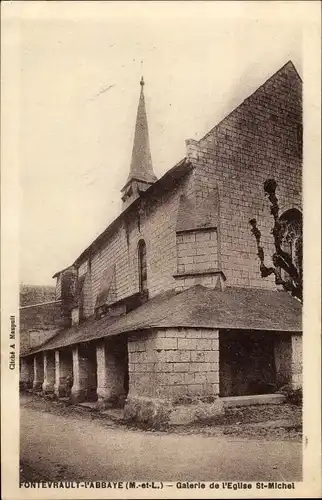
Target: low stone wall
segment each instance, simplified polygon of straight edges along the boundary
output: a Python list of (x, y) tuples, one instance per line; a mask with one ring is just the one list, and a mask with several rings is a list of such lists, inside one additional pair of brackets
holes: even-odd
[(129, 422), (133, 422), (138, 423), (147, 427), (158, 429), (164, 428), (173, 425), (187, 425), (193, 423), (214, 423), (224, 415), (224, 406), (220, 399), (216, 398), (212, 403), (208, 403), (196, 400), (191, 404), (179, 405), (173, 404), (172, 400), (164, 400), (155, 398), (131, 397), (127, 399), (124, 410), (124, 419)]
[(140, 397), (131, 397), (126, 400), (124, 411), (124, 419), (129, 422), (133, 422), (159, 429), (168, 425), (169, 423), (172, 406), (171, 401), (154, 398)]

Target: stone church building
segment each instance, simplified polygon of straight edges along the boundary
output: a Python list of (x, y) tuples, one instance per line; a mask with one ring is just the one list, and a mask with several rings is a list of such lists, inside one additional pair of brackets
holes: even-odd
[(186, 156), (158, 180), (153, 170), (142, 78), (130, 169), (121, 193), (123, 209), (119, 216), (83, 251), (71, 266), (56, 273), (56, 299), (61, 305), (60, 327), (54, 336), (24, 355), (21, 360), (21, 384), (60, 397), (69, 396), (73, 402), (96, 401), (99, 406), (125, 405), (125, 413), (140, 421), (165, 408), (169, 414), (178, 404), (197, 400), (207, 402), (277, 393), (282, 386), (300, 387), (302, 374), (302, 320), (301, 303), (276, 285), (273, 278), (261, 278), (255, 240), (250, 230), (249, 219), (256, 217), (262, 233), (262, 240), (267, 258), (273, 253), (272, 220), (269, 204), (264, 195), (263, 184), (268, 177), (276, 180), (281, 216), (286, 220), (302, 220), (302, 82), (292, 62), (288, 62), (201, 139), (186, 141)]

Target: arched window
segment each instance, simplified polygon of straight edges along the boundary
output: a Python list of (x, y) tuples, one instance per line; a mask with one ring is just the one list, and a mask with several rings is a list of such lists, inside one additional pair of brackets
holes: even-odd
[(147, 270), (146, 249), (146, 245), (144, 241), (145, 240), (140, 240), (138, 244), (138, 256), (139, 278), (139, 288), (140, 292), (143, 292), (147, 290)]
[(281, 246), (284, 251), (288, 252), (292, 259), (292, 261), (298, 272), (301, 277), (302, 275), (303, 242), (302, 215), (300, 211), (292, 208), (283, 213), (280, 218), (281, 228)]

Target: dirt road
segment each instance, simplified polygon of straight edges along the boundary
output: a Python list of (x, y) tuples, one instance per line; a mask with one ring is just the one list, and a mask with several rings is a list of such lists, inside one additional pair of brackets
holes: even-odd
[(301, 444), (296, 442), (255, 440), (229, 437), (217, 437), (211, 436), (130, 430), (107, 419), (105, 421), (78, 416), (72, 413), (60, 415), (21, 405), (21, 460), (24, 466), (25, 479), (64, 480), (152, 480), (179, 481), (183, 480), (196, 481), (230, 480), (259, 481), (295, 481), (301, 479)]

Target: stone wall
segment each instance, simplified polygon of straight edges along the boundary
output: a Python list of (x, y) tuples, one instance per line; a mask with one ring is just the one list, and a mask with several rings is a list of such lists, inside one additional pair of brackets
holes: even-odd
[(210, 268), (217, 269), (218, 265), (218, 250), (217, 231), (214, 229), (207, 230), (191, 231), (176, 235), (177, 249), (177, 272), (182, 273), (194, 271), (203, 271)]
[(219, 356), (218, 331), (205, 329), (191, 329), (168, 329), (153, 331), (147, 335), (142, 334), (134, 337), (130, 337), (128, 342), (129, 370), (129, 397), (138, 396), (154, 398), (162, 398), (174, 400), (187, 397), (217, 396), (219, 392)]
[(21, 389), (31, 389), (33, 385), (34, 371), (34, 362), (32, 357), (27, 357), (23, 358), (20, 358), (20, 374), (19, 380)]
[(94, 313), (94, 304), (92, 290), (92, 274), (90, 266), (86, 274), (83, 286), (82, 295), (83, 302), (80, 309), (79, 314), (79, 320), (83, 318), (86, 318), (90, 316)]
[[(189, 180), (183, 178), (178, 185), (172, 187), (171, 191), (161, 191), (155, 198), (147, 200), (142, 204), (141, 208), (128, 215), (126, 222), (122, 221), (103, 245), (93, 253), (90, 267), (91, 275), (91, 286), (84, 287), (84, 303), (87, 303), (86, 316), (90, 315), (93, 311), (97, 296), (100, 290), (102, 276), (109, 267), (115, 265), (115, 283), (116, 301), (124, 298), (139, 291), (138, 256), (138, 243), (141, 238), (145, 241), (147, 249), (147, 278), (150, 297), (175, 286), (175, 280), (173, 276), (177, 269), (176, 236), (175, 230), (180, 197), (187, 187)], [(88, 267), (85, 260), (80, 266), (79, 277)]]
[[(144, 195), (138, 204), (113, 226), (106, 235), (106, 242), (93, 247), (90, 266), (86, 260), (81, 262), (78, 271), (79, 277), (90, 267), (90, 274), (84, 286), (84, 304), (85, 316), (91, 316), (100, 289), (102, 276), (109, 266), (115, 266), (115, 300), (120, 300), (139, 291), (138, 255), (138, 241), (144, 239), (147, 251), (147, 282), (150, 298), (169, 288), (181, 289), (200, 283), (206, 286), (222, 286), (224, 281), (217, 274), (190, 276), (185, 273), (202, 273), (211, 269), (223, 272), (229, 286), (276, 288), (273, 277), (262, 279), (260, 275), (255, 240), (250, 230), (249, 220), (255, 217), (262, 232), (262, 241), (267, 259), (273, 253), (272, 221), (268, 199), (264, 197), (263, 184), (268, 177), (274, 177), (278, 184), (277, 194), (282, 212), (292, 207), (301, 208), (301, 178), (302, 166), (301, 137), (302, 115), (301, 100), (302, 84), (293, 66), (290, 62), (272, 77), (204, 137), (200, 141), (187, 140), (187, 157), (193, 167), (190, 173), (170, 186), (152, 188), (148, 195)], [(218, 202), (218, 219), (213, 229), (192, 231), (176, 234), (176, 228), (180, 198), (183, 194), (199, 208), (209, 198), (215, 197)], [(178, 273), (186, 274), (177, 278)]]
[(59, 273), (56, 278), (55, 295), (55, 299), (57, 300), (61, 299), (61, 273)]
[(25, 353), (32, 348), (34, 348), (48, 339), (55, 334), (60, 326), (61, 314), (61, 305), (59, 301), (55, 302), (52, 302), (48, 304), (41, 304), (34, 306), (27, 306), (20, 309), (20, 350), (21, 354)]
[(51, 302), (55, 300), (55, 287), (51, 286), (35, 285), (28, 285), (20, 284), (20, 292), (19, 296), (20, 302), (20, 307), (28, 306), (47, 302)]
[(302, 84), (292, 64), (290, 63), (271, 78), (203, 138), (199, 141), (188, 141), (187, 146), (187, 154), (195, 169), (195, 184), (196, 198), (202, 200), (213, 189), (218, 188), (220, 201), (219, 248), (221, 267), (227, 278), (227, 283), (234, 286), (275, 288), (274, 278), (261, 279), (260, 274), (255, 240), (250, 231), (249, 219), (256, 217), (263, 237), (262, 242), (267, 256), (272, 255), (273, 243), (271, 234), (272, 222), (268, 199), (264, 196), (263, 183), (268, 178), (274, 178), (278, 184), (277, 194), (282, 212), (291, 207), (301, 209), (302, 198), (301, 194), (302, 168), (301, 135), (302, 113), (301, 100)]
[(152, 297), (164, 290), (174, 287), (174, 280), (173, 275), (176, 271), (177, 266), (176, 257), (176, 235), (175, 231), (180, 197), (184, 188), (184, 182), (178, 187), (173, 186), (170, 192), (160, 193), (157, 197), (148, 201), (136, 220), (132, 219), (129, 223), (128, 227), (129, 243), (129, 273), (130, 287), (133, 292), (138, 291), (139, 287), (138, 264), (138, 254), (137, 250), (139, 240), (142, 239), (146, 242), (147, 260), (147, 284), (149, 292), (149, 296)]

